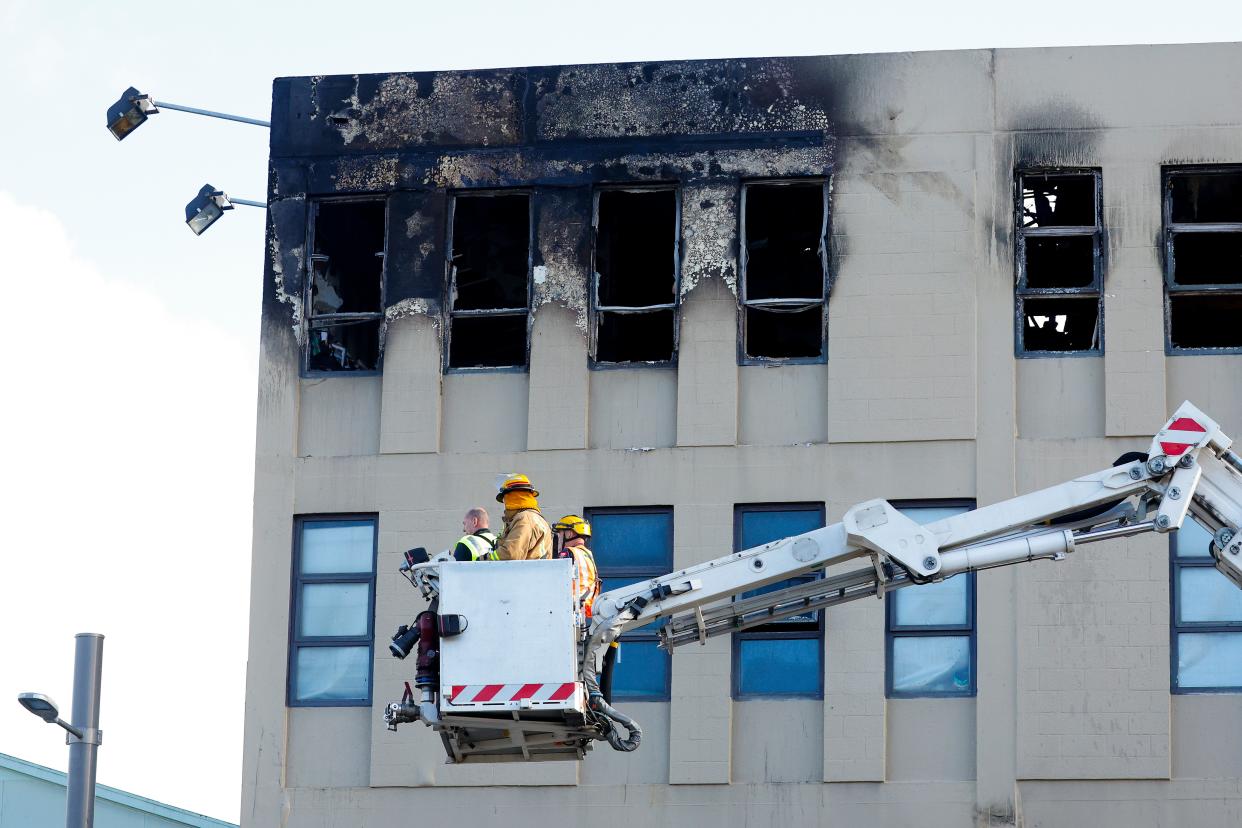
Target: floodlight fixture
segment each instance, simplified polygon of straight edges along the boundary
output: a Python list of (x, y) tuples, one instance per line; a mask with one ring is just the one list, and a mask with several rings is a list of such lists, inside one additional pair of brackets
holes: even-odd
[(186, 224), (195, 235), (200, 235), (220, 218), (224, 215), (224, 211), (233, 209), (235, 204), (266, 208), (266, 203), (247, 199), (231, 198), (221, 191), (206, 183), (198, 193), (185, 207)]
[(170, 103), (166, 101), (156, 101), (153, 96), (139, 92), (135, 87), (129, 87), (107, 111), (107, 127), (118, 141), (122, 140), (140, 125), (146, 121), (149, 115), (158, 114), (162, 108), (270, 128), (270, 122), (266, 121)]

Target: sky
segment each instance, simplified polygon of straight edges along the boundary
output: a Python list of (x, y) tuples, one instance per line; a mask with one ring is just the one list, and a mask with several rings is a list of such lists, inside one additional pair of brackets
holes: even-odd
[(668, 59), (1009, 47), (1242, 40), (1242, 2), (1127, 3), (1055, 0), (1023, 5), (985, 0), (859, 3), (636, 0), (629, 2), (335, 2), (96, 3), (0, 0), (0, 77), (6, 78), (6, 120), (0, 131), (0, 300), (7, 339), (0, 349), (8, 380), (0, 401), (0, 752), (64, 770), (68, 759), (62, 736), (12, 702), (19, 691), (43, 691), (70, 708), (74, 633), (87, 631), (105, 634), (99, 782), (211, 816), (237, 822), (240, 803), (256, 384), (264, 225), (262, 210), (239, 206), (198, 238), (184, 226), (184, 205), (205, 182), (240, 198), (265, 200), (267, 130), (165, 110), (119, 144), (105, 129), (105, 111), (129, 85), (170, 102), (267, 119), (272, 78), (281, 76)]

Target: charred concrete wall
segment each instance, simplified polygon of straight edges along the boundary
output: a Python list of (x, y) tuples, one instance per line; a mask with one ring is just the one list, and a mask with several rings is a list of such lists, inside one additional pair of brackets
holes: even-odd
[[(285, 692), (293, 516), (366, 512), (378, 515), (377, 631), (408, 621), (414, 595), (394, 573), (405, 548), (453, 543), (464, 507), (485, 499), (495, 473), (518, 469), (536, 478), (549, 514), (600, 506), (673, 506), (676, 568), (718, 556), (731, 549), (735, 503), (823, 502), (829, 522), (861, 499), (972, 498), (982, 505), (1105, 466), (1121, 452), (1141, 446), (1181, 399), (1193, 399), (1233, 433), (1242, 432), (1238, 354), (1165, 354), (1161, 169), (1168, 164), (1242, 164), (1242, 47), (1234, 45), (997, 51), (741, 60), (281, 79), (274, 86), (269, 228), (260, 386), (243, 825), (322, 826), (503, 819), (514, 825), (717, 825), (1232, 824), (1240, 814), (1237, 695), (1171, 695), (1168, 545), (1136, 538), (1059, 565), (979, 573), (975, 698), (886, 699), (883, 602), (859, 602), (826, 612), (822, 699), (732, 699), (730, 646), (722, 637), (673, 658), (670, 700), (632, 706), (649, 733), (638, 754), (593, 753), (582, 766), (450, 767), (430, 732), (385, 732), (379, 714), (408, 675), (376, 646), (373, 708), (287, 708)], [(831, 181), (827, 359), (754, 366), (739, 358), (739, 189), (748, 180), (810, 176)], [(1015, 172), (1021, 169), (1093, 169), (1102, 176), (1103, 351), (1084, 358), (1015, 359)], [(612, 184), (673, 184), (680, 193), (678, 341), (676, 364), (590, 370), (592, 191)], [(530, 354), (524, 371), (444, 371), (449, 213), (455, 194), (495, 188), (529, 190), (532, 202)], [(312, 207), (321, 198), (382, 197), (386, 204), (383, 369), (320, 377), (301, 371)]]

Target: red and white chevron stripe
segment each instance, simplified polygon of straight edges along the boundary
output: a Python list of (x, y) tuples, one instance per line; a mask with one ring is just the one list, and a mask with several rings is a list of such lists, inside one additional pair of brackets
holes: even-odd
[(1206, 434), (1206, 429), (1193, 419), (1186, 417), (1180, 417), (1170, 422), (1167, 428), (1160, 433), (1158, 441), (1162, 450), (1166, 456), (1174, 457), (1179, 456), (1200, 442)]
[(494, 684), (468, 685), (452, 685), (449, 702), (454, 705), (513, 702), (528, 699), (534, 702), (562, 702), (573, 696), (576, 686), (574, 682), (564, 683)]

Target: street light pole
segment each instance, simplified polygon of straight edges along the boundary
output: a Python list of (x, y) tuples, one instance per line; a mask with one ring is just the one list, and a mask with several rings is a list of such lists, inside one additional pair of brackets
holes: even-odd
[(70, 754), (67, 787), (66, 828), (90, 828), (93, 824), (98, 746), (102, 743), (102, 733), (99, 728), (103, 635), (92, 633), (80, 633), (75, 636), (74, 682), (71, 724), (81, 735), (69, 731), (66, 736)]

